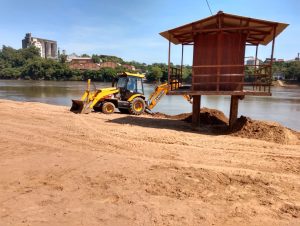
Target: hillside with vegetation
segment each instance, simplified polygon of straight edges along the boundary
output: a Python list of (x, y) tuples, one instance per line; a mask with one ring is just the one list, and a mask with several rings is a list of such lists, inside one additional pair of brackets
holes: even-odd
[[(119, 66), (114, 69), (112, 68), (102, 68), (99, 70), (81, 70), (69, 68), (68, 64), (66, 60), (66, 55), (60, 55), (58, 60), (40, 58), (39, 49), (32, 47), (25, 49), (15, 49), (4, 45), (0, 51), (0, 79), (13, 79), (36, 80), (71, 80), (78, 81), (90, 79), (97, 81), (112, 81), (116, 74), (125, 71), (129, 71), (125, 67)], [(115, 56), (101, 55), (95, 55), (90, 56), (86, 54), (82, 54), (83, 57), (91, 57), (94, 63), (105, 62), (109, 61), (125, 65), (125, 64), (134, 66), (140, 72), (146, 74), (146, 77), (149, 82), (158, 81), (166, 81), (168, 76), (168, 66), (164, 63), (154, 63), (150, 65), (134, 61), (125, 61), (121, 58)], [(300, 80), (300, 62), (295, 61), (293, 62), (274, 62), (274, 73), (282, 75), (285, 79)], [(183, 66), (183, 78), (185, 82), (191, 82), (192, 67), (187, 65)], [(178, 65), (171, 65), (177, 67), (181, 67)], [(248, 69), (246, 73), (250, 72)]]
[[(129, 71), (125, 67), (119, 66), (114, 69), (112, 68), (102, 68), (99, 70), (86, 70), (70, 69), (66, 60), (66, 55), (60, 55), (58, 60), (40, 58), (39, 51), (36, 47), (32, 47), (25, 49), (18, 49), (18, 50), (5, 46), (4, 45), (0, 51), (0, 79), (13, 79), (36, 80), (71, 80), (78, 81), (90, 79), (97, 81), (112, 81), (116, 74), (125, 71)], [(168, 65), (161, 63), (154, 63), (149, 65), (135, 61), (126, 62), (121, 58), (115, 56), (101, 55), (94, 55), (90, 56), (95, 63), (111, 61), (121, 64), (126, 64), (134, 66), (139, 72), (147, 74), (146, 75), (147, 80), (151, 82), (160, 80), (161, 81), (167, 80), (167, 75)], [(189, 81), (191, 74), (191, 66), (186, 66), (183, 70), (184, 74), (183, 75), (185, 81)], [(89, 55), (83, 53), (82, 57), (90, 57)]]
[(15, 79), (38, 80), (85, 80), (90, 78), (96, 81), (111, 81), (117, 73), (123, 71), (124, 69), (120, 67), (115, 69), (109, 68), (103, 68), (97, 71), (93, 70), (87, 70), (83, 71), (69, 68), (65, 55), (61, 55), (58, 60), (40, 58), (39, 51), (36, 47), (32, 47), (25, 49), (21, 49), (17, 50), (10, 47), (3, 46), (0, 52), (0, 79)]

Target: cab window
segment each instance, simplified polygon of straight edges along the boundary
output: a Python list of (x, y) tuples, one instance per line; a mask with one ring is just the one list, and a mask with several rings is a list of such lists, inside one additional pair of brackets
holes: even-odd
[(128, 77), (127, 89), (130, 91), (135, 92), (137, 91), (137, 79), (133, 77)]
[(137, 92), (140, 93), (145, 93), (143, 91), (143, 87), (142, 78), (138, 78), (137, 81)]
[(126, 82), (127, 78), (125, 77), (120, 77), (118, 80), (117, 84), (117, 88), (125, 88), (126, 86)]

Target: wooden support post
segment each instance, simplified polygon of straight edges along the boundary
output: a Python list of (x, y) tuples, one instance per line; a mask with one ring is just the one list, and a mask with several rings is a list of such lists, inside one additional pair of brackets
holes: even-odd
[(195, 95), (197, 96), (193, 96), (193, 101), (192, 118), (192, 125), (194, 128), (199, 126), (200, 124), (200, 112), (201, 100), (201, 96), (199, 95)]
[[(275, 41), (276, 35), (276, 30), (277, 26), (278, 25), (274, 26), (273, 35), (272, 46), (271, 55), (270, 70), (270, 78), (272, 78), (273, 72), (273, 64), (274, 58), (273, 60), (274, 54)], [(271, 84), (269, 84), (269, 92), (271, 92)]]
[(179, 80), (180, 84), (182, 82), (183, 68), (183, 60), (184, 50), (184, 46), (182, 43), (182, 50), (181, 57), (181, 61), (180, 76), (180, 82)]
[(257, 67), (257, 62), (258, 50), (258, 46), (259, 44), (256, 45), (255, 58), (255, 72)]
[(232, 127), (236, 121), (237, 120), (238, 112), (238, 106), (239, 96), (233, 95), (231, 96), (230, 111), (229, 126)]
[(170, 64), (171, 58), (171, 41), (169, 41), (168, 56), (168, 84), (171, 84), (171, 80), (170, 82), (171, 78), (170, 80), (171, 74)]

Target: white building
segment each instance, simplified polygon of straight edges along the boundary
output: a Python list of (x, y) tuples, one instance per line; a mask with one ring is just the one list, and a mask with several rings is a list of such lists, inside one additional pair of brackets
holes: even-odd
[(35, 38), (33, 38), (32, 41), (31, 45), (34, 46), (40, 50), (40, 56), (43, 58), (45, 58), (45, 51), (42, 44)]
[(260, 63), (260, 60), (257, 58), (256, 60), (255, 57), (248, 57), (248, 59), (246, 61), (246, 65), (254, 65), (252, 66), (257, 65), (257, 68)]
[(52, 40), (42, 39), (43, 38), (32, 37), (31, 33), (27, 33), (22, 41), (22, 49), (27, 48), (31, 46), (34, 46), (40, 49), (40, 51), (41, 57), (45, 58), (49, 58), (56, 59), (57, 57), (57, 42)]

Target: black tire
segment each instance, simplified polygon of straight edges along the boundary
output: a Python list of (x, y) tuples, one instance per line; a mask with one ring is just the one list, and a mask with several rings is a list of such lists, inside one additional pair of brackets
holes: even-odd
[(130, 113), (129, 110), (130, 109), (120, 108), (119, 109), (120, 113), (125, 114), (129, 114)]
[(135, 115), (139, 115), (143, 113), (144, 113), (144, 111), (146, 106), (145, 102), (142, 98), (138, 97), (134, 99), (133, 100), (130, 105), (130, 110), (129, 108), (130, 113)]
[(111, 102), (105, 102), (102, 106), (102, 112), (105, 114), (110, 114), (114, 113), (115, 109), (115, 105)]
[(103, 101), (99, 101), (93, 108), (95, 112), (102, 112), (102, 109)]
[(101, 112), (102, 110), (102, 106), (96, 106), (98, 107), (93, 107), (94, 111), (97, 112)]

